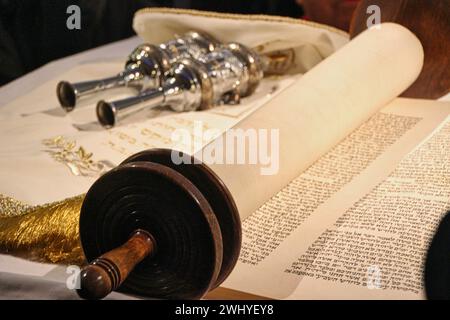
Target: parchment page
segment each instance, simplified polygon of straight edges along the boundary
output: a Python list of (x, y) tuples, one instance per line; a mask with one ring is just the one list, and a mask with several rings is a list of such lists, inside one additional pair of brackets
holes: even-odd
[(267, 202), (243, 223), (243, 245), (238, 265), (223, 286), (257, 295), (275, 298), (337, 298), (341, 299), (388, 298), (423, 298), (422, 277), (422, 265), (427, 246), (441, 217), (450, 207), (450, 155), (448, 151), (450, 143), (450, 103), (419, 100), (397, 99), (370, 119), (317, 161)]

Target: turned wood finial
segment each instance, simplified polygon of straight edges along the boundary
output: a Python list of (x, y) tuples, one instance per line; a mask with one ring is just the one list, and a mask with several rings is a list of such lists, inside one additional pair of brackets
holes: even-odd
[(81, 242), (86, 258), (91, 263), (83, 268), (81, 274), (81, 288), (77, 291), (82, 298), (91, 299), (100, 299), (115, 290), (141, 296), (171, 299), (197, 299), (218, 286), (227, 278), (237, 261), (241, 244), (241, 226), (236, 206), (231, 195), (221, 180), (204, 164), (175, 165), (171, 159), (171, 150), (163, 149), (154, 149), (139, 153), (129, 158), (116, 168), (101, 176), (92, 186), (86, 195), (81, 209), (79, 230)]
[(125, 244), (102, 255), (83, 268), (80, 275), (81, 288), (77, 290), (79, 296), (85, 299), (101, 299), (105, 297), (120, 286), (137, 264), (141, 262), (144, 258), (151, 256), (155, 252), (156, 246), (154, 238), (146, 231), (138, 229), (134, 231), (130, 238)]

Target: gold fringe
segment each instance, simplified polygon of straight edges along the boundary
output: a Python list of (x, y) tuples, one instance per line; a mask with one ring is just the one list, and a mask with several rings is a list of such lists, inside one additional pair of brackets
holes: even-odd
[(5, 215), (0, 216), (0, 253), (9, 254), (25, 258), (34, 261), (64, 264), (75, 264), (79, 265), (83, 264), (85, 260), (79, 238), (79, 232), (78, 228), (80, 208), (85, 194), (40, 206), (30, 207), (26, 210), (15, 216), (9, 215)]

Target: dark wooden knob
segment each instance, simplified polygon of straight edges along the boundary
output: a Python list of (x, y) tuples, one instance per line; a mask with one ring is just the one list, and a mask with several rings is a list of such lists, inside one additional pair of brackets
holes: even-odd
[[(80, 296), (90, 299), (100, 299), (113, 290), (140, 296), (167, 299), (197, 299), (202, 297), (210, 290), (220, 285), (230, 273), (238, 259), (241, 242), (241, 226), (236, 206), (231, 195), (221, 180), (205, 164), (185, 165), (175, 165), (171, 159), (171, 150), (158, 149), (142, 152), (131, 157), (116, 168), (103, 175), (93, 184), (87, 193), (81, 209), (79, 230), (81, 243), (87, 260), (93, 262), (82, 271)], [(138, 229), (143, 230), (154, 237), (155, 241), (150, 241), (145, 237), (134, 235), (130, 239), (129, 235)], [(154, 243), (157, 243), (157, 253), (155, 254)], [(153, 253), (151, 260), (144, 258)]]
[(139, 229), (134, 231), (131, 237), (125, 244), (102, 255), (83, 268), (80, 274), (81, 279), (81, 288), (77, 290), (78, 295), (85, 299), (101, 299), (120, 286), (137, 264), (138, 264), (145, 258), (152, 255), (155, 251), (156, 247), (155, 241), (149, 233)]

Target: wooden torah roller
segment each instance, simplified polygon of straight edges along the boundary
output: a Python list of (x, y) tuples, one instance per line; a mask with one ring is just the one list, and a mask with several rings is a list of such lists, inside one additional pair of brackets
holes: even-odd
[(229, 191), (219, 178), (205, 164), (187, 164), (175, 165), (171, 159), (171, 150), (163, 149), (155, 149), (136, 154), (125, 160), (121, 165), (102, 176), (92, 186), (86, 196), (81, 209), (79, 226), (82, 247), (89, 264), (83, 268), (80, 275), (81, 287), (78, 291), (80, 297), (88, 299), (101, 299), (114, 290), (155, 298), (176, 299), (198, 299), (221, 284), (231, 272), (238, 259), (241, 243), (241, 223), (236, 206)]

